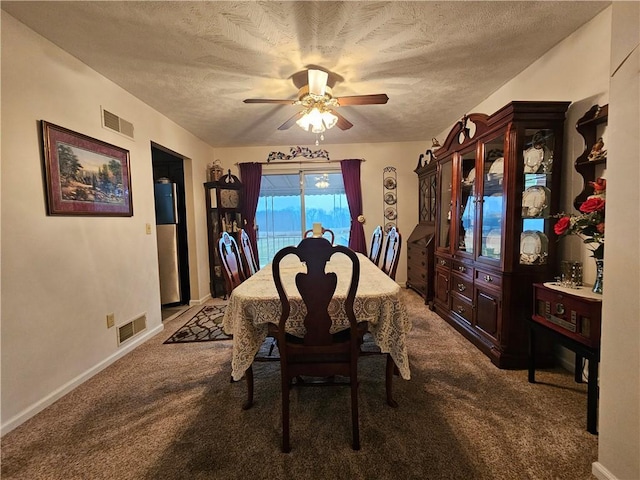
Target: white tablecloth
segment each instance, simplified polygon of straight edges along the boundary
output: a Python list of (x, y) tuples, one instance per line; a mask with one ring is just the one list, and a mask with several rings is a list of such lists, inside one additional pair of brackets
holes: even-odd
[[(225, 332), (233, 336), (232, 378), (239, 381), (250, 364), (267, 336), (267, 323), (278, 324), (281, 312), (281, 306), (272, 275), (271, 263), (238, 286), (232, 293), (224, 315), (223, 326)], [(410, 379), (410, 373), (406, 343), (406, 334), (412, 329), (405, 307), (400, 298), (400, 286), (388, 277), (364, 255), (358, 254), (361, 266), (360, 279), (355, 299), (354, 308), (358, 322), (367, 321), (375, 342), (384, 353), (390, 353), (403, 379)], [(295, 287), (295, 273), (305, 269), (294, 255), (289, 255), (281, 262), (281, 276), (291, 302), (291, 311), (287, 326), (287, 332), (300, 336), (304, 333), (303, 321), (307, 311)], [(338, 285), (329, 307), (334, 323), (333, 330), (337, 331), (348, 327), (349, 323), (344, 310), (344, 303), (350, 277), (351, 264), (347, 256), (337, 253), (327, 265), (326, 270), (338, 273)]]

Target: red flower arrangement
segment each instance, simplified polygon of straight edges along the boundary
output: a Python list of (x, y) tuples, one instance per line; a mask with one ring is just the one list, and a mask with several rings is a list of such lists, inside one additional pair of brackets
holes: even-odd
[(576, 215), (563, 213), (558, 215), (559, 219), (554, 226), (554, 231), (558, 236), (563, 237), (569, 235), (577, 235), (583, 238), (584, 243), (587, 244), (592, 252), (592, 256), (597, 259), (602, 259), (604, 254), (605, 210), (606, 199), (605, 201), (606, 180), (602, 178), (598, 178), (595, 182), (588, 182), (594, 189), (594, 195), (590, 196), (579, 208), (581, 215)]

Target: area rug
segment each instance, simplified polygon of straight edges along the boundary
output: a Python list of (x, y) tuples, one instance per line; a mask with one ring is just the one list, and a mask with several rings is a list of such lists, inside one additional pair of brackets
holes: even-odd
[(223, 332), (222, 325), (222, 321), (226, 305), (206, 305), (201, 309), (179, 329), (168, 339), (164, 343), (166, 344), (226, 340), (233, 338)]

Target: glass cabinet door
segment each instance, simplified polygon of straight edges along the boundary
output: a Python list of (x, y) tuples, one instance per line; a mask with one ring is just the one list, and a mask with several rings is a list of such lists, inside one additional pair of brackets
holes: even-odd
[(435, 173), (428, 177), (429, 191), (429, 214), (427, 218), (427, 221), (435, 224), (436, 218), (436, 208), (437, 202), (436, 198), (437, 184), (437, 177)]
[(525, 265), (538, 265), (547, 263), (549, 242), (546, 231), (549, 226), (553, 162), (553, 153), (555, 145), (555, 138), (552, 130), (542, 129), (525, 129), (523, 150), (519, 159), (523, 165), (522, 220), (522, 231), (520, 235), (520, 248), (519, 263)]
[(434, 168), (433, 171), (421, 178), (419, 182), (419, 221), (422, 223), (428, 223), (435, 224), (436, 214), (436, 172)]
[(483, 150), (482, 191), (481, 225), (480, 229), (481, 237), (479, 256), (494, 260), (500, 260), (502, 251), (504, 228), (502, 221), (504, 202), (504, 187), (503, 183), (504, 173), (504, 146), (505, 136), (503, 135), (485, 143)]
[(438, 249), (449, 249), (450, 245), (451, 231), (451, 223), (453, 206), (452, 201), (452, 185), (453, 178), (452, 159), (451, 158), (442, 162), (440, 168), (440, 181), (439, 185), (440, 191), (440, 199), (441, 211), (439, 228)]
[(471, 254), (474, 254), (475, 239), (474, 230), (475, 232), (477, 198), (476, 193), (476, 170), (475, 166), (476, 154), (474, 150), (461, 154), (460, 161), (460, 188), (459, 213), (460, 223), (458, 227), (458, 240), (457, 249)]

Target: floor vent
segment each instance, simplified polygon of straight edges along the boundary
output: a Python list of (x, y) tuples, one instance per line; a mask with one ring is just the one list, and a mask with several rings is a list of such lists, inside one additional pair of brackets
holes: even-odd
[(106, 110), (102, 108), (102, 118), (103, 126), (110, 129), (122, 134), (130, 138), (134, 139), (134, 129), (133, 124)]
[(143, 314), (139, 317), (129, 322), (122, 325), (118, 326), (118, 343), (119, 345), (127, 341), (146, 329), (146, 315)]

